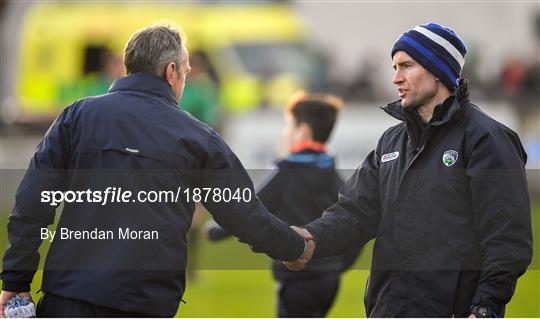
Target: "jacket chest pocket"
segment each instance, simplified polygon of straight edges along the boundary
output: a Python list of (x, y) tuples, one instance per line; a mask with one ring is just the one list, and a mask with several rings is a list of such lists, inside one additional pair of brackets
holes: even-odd
[(418, 181), (420, 187), (425, 188), (428, 193), (435, 194), (439, 194), (446, 197), (452, 197), (452, 195), (462, 195), (466, 193), (469, 188), (469, 180), (466, 175), (465, 166), (465, 155), (462, 148), (456, 145), (446, 146), (436, 145), (439, 147), (434, 147), (429, 150), (429, 156), (425, 157), (420, 164), (420, 170), (424, 170), (421, 180)]

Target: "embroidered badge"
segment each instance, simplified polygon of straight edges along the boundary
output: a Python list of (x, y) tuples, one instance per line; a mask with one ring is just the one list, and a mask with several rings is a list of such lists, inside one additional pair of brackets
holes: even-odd
[(443, 163), (448, 167), (451, 166), (457, 162), (458, 158), (458, 152), (453, 150), (448, 150), (444, 152), (442, 159)]
[(381, 158), (381, 162), (383, 162), (383, 163), (397, 159), (399, 156), (399, 151), (395, 151), (395, 152), (383, 154)]

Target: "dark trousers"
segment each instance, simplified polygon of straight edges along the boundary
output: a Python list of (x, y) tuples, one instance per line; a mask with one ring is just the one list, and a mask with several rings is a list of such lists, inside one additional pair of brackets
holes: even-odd
[(278, 317), (302, 317), (306, 318), (315, 317), (325, 317), (333, 303), (338, 291), (340, 280), (340, 273), (336, 272), (306, 277), (291, 278), (279, 281), (278, 292)]
[(110, 317), (114, 318), (137, 317), (152, 317), (148, 315), (126, 312), (110, 308), (98, 306), (85, 302), (48, 293), (44, 293), (37, 304), (36, 317), (50, 317), (71, 318)]

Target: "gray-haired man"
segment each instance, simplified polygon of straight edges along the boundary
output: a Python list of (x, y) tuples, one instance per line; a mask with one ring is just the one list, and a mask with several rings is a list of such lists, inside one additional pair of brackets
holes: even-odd
[[(201, 201), (223, 227), (256, 250), (279, 260), (293, 260), (302, 256), (312, 242), (305, 240), (287, 225), (268, 213), (255, 195), (252, 183), (242, 165), (218, 134), (177, 107), (190, 68), (188, 54), (180, 32), (168, 26), (152, 26), (133, 34), (125, 49), (125, 65), (128, 76), (116, 81), (105, 95), (82, 99), (67, 107), (55, 121), (38, 147), (17, 193), (16, 203), (8, 223), (9, 246), (3, 258), (1, 305), (17, 293), (27, 293), (39, 261), (38, 248), (45, 228), (54, 221), (55, 208), (43, 196), (44, 192), (57, 191), (81, 195), (77, 201), (66, 201), (46, 259), (42, 285), (43, 296), (37, 308), (37, 316), (60, 317), (174, 316), (185, 290), (185, 268), (187, 256), (186, 235), (191, 223), (195, 201)], [(243, 195), (233, 200), (224, 198), (226, 189)], [(159, 202), (151, 199), (151, 192), (161, 192), (167, 196)], [(201, 190), (212, 190), (210, 196), (201, 195)], [(169, 192), (177, 196), (173, 199), (168, 196)]]

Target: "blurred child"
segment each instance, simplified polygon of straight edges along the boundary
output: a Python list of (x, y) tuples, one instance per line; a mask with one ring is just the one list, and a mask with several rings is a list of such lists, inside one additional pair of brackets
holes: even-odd
[[(286, 158), (274, 162), (276, 167), (258, 191), (258, 196), (271, 213), (290, 225), (302, 226), (320, 217), (323, 211), (337, 201), (338, 190), (343, 183), (335, 168), (334, 160), (327, 152), (325, 144), (329, 138), (342, 105), (342, 100), (334, 96), (299, 92), (292, 96), (285, 110), (286, 127), (284, 133), (289, 152)], [(329, 310), (337, 294), (341, 273), (353, 264), (360, 251), (356, 250), (344, 256), (312, 260), (302, 272), (291, 272), (279, 261), (273, 261), (272, 266), (273, 275), (278, 284), (278, 317), (324, 317)], [(228, 237), (228, 233), (212, 220), (205, 226), (205, 233), (210, 240), (217, 240)]]

